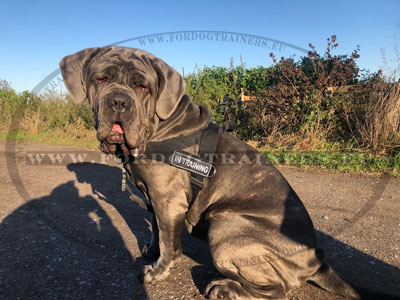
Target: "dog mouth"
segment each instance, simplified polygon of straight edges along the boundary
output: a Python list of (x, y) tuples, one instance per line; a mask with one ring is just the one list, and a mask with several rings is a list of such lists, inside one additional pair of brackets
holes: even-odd
[(113, 144), (124, 144), (125, 142), (124, 131), (120, 122), (115, 122), (110, 133), (107, 137), (106, 139), (108, 143)]
[(144, 147), (143, 144), (138, 145), (132, 147), (128, 142), (126, 138), (126, 133), (121, 122), (116, 121), (113, 125), (111, 130), (109, 134), (100, 144), (100, 150), (106, 153), (114, 153), (118, 154), (122, 153), (126, 155), (130, 155), (136, 158), (140, 156), (143, 152)]

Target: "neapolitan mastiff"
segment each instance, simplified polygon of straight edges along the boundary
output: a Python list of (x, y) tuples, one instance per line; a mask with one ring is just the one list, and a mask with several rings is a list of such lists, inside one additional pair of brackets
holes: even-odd
[[(152, 241), (144, 251), (144, 255), (158, 257), (154, 264), (145, 267), (143, 281), (149, 283), (166, 278), (181, 256), (181, 240), (184, 227), (193, 234), (204, 237), (208, 241), (215, 268), (227, 278), (211, 282), (205, 292), (210, 299), (287, 299), (286, 294), (305, 281), (312, 281), (324, 289), (352, 299), (359, 299), (357, 292), (334, 272), (323, 260), (323, 250), (317, 249), (313, 225), (309, 216), (301, 201), (280, 172), (255, 150), (231, 134), (221, 133), (218, 138), (215, 158), (216, 174), (204, 180), (204, 187), (193, 200), (189, 172), (166, 163), (155, 164), (140, 158), (145, 152), (162, 152), (166, 149), (174, 149), (197, 155), (202, 130), (211, 123), (211, 113), (205, 105), (195, 105), (185, 93), (185, 84), (181, 75), (160, 59), (142, 50), (123, 47), (108, 46), (86, 49), (64, 58), (60, 64), (64, 81), (72, 99), (79, 103), (88, 99), (94, 114), (97, 136), (101, 143), (101, 150), (108, 153), (126, 153), (134, 161), (126, 166), (135, 179), (137, 185), (151, 203), (154, 213)], [(231, 163), (223, 162), (227, 154), (233, 154), (241, 160)]]

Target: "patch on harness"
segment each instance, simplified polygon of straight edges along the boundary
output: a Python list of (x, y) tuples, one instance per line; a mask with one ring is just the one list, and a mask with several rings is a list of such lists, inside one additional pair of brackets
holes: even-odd
[(193, 157), (193, 156), (176, 151), (175, 150), (170, 159), (170, 165), (195, 173), (204, 177), (208, 177), (212, 176), (215, 172), (215, 167), (210, 163), (204, 161), (199, 158)]

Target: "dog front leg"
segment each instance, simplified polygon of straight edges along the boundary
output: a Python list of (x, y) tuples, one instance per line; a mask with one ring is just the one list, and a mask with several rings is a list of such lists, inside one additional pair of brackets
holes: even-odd
[(158, 227), (159, 248), (160, 254), (159, 258), (154, 264), (145, 266), (144, 271), (144, 277), (143, 279), (144, 283), (149, 283), (163, 279), (167, 277), (171, 268), (173, 268), (180, 259), (182, 254), (182, 236), (184, 225), (185, 213), (176, 213), (172, 216), (163, 210), (160, 217), (155, 207), (155, 215)]
[(160, 255), (159, 240), (159, 236), (158, 227), (155, 215), (153, 213), (151, 219), (152, 238), (150, 242), (151, 243), (146, 244), (142, 250), (142, 255), (149, 258), (155, 259), (159, 257)]

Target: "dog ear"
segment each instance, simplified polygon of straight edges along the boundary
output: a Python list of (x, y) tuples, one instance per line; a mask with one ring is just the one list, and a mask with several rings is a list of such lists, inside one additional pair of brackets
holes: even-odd
[(97, 54), (100, 49), (99, 46), (95, 48), (90, 48), (82, 50), (74, 54), (67, 56), (62, 59), (60, 63), (60, 67), (65, 86), (71, 97), (74, 102), (79, 104), (83, 102), (86, 98), (86, 93), (84, 81), (83, 69), (92, 58)]
[(185, 83), (181, 75), (175, 70), (167, 64), (161, 60), (156, 58), (152, 62), (153, 69), (154, 69), (158, 76), (158, 94), (156, 102), (156, 113), (160, 119), (164, 120), (169, 118), (173, 113), (176, 109), (185, 91)]

